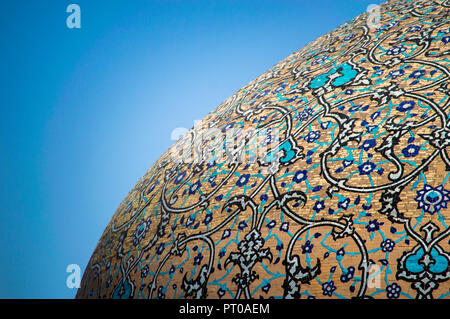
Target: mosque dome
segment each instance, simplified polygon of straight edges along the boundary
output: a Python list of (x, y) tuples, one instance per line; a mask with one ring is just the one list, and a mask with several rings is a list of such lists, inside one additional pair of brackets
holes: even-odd
[(450, 285), (450, 184), (449, 63), (450, 41), (449, 14), (450, 0), (416, 1), (389, 1), (374, 9), (371, 14), (364, 13), (300, 49), (242, 88), (205, 117), (158, 159), (122, 202), (106, 228), (85, 270), (76, 298), (224, 298), (448, 298)]

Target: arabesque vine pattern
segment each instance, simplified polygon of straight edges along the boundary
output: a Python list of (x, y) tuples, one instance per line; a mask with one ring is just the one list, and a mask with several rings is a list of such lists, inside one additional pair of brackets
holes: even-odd
[(449, 61), (450, 45), (449, 0), (413, 1), (393, 1), (381, 4), (381, 20), (378, 27), (368, 27), (366, 13), (357, 17), (292, 54), (233, 95), (172, 146), (139, 181), (122, 203), (103, 234), (85, 272), (77, 297), (86, 298), (419, 298), (450, 298), (449, 212), (450, 208), (450, 160), (447, 148), (450, 144), (449, 101)]

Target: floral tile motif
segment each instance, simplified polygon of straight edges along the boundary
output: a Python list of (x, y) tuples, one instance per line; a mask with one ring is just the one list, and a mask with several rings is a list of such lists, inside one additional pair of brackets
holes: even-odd
[(450, 0), (413, 1), (393, 0), (382, 4), (380, 25), (374, 27), (368, 26), (366, 12), (292, 54), (237, 92), (208, 115), (154, 164), (125, 198), (102, 235), (84, 274), (77, 298), (442, 298), (449, 298), (450, 280), (450, 159), (447, 148), (450, 144), (449, 108), (450, 104), (449, 71), (450, 35)]

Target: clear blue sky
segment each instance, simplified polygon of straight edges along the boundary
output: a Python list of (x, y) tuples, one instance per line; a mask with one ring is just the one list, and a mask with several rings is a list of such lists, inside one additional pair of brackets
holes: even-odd
[[(316, 38), (361, 13), (372, 3), (379, 4), (379, 0), (213, 1), (145, 1), (55, 0), (25, 1), (5, 1), (0, 12), (1, 57), (0, 176), (0, 249), (0, 298), (73, 298), (77, 291), (66, 287), (67, 264), (78, 264), (84, 269), (95, 246), (116, 208), (136, 182), (162, 153), (172, 144), (170, 134), (175, 127), (190, 127), (238, 89), (290, 54)], [(78, 30), (66, 28), (66, 6), (76, 2), (81, 8), (82, 27)]]

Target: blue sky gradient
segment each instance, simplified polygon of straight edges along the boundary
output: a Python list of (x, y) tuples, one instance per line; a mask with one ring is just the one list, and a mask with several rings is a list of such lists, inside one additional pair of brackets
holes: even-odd
[[(2, 256), (0, 263), (0, 298), (73, 298), (77, 290), (66, 287), (67, 264), (78, 264), (84, 269), (103, 231), (117, 207), (136, 182), (173, 142), (170, 138), (172, 130), (177, 127), (189, 128), (236, 91), (278, 62), (311, 41), (361, 13), (372, 3), (379, 4), (378, 0), (252, 1), (171, 1), (92, 1), (20, 1), (3, 2), (0, 12), (0, 31), (2, 42), (0, 65), (3, 75), (1, 80), (0, 155), (0, 245)], [(66, 25), (66, 8), (71, 2), (81, 6), (81, 29), (69, 29)]]

